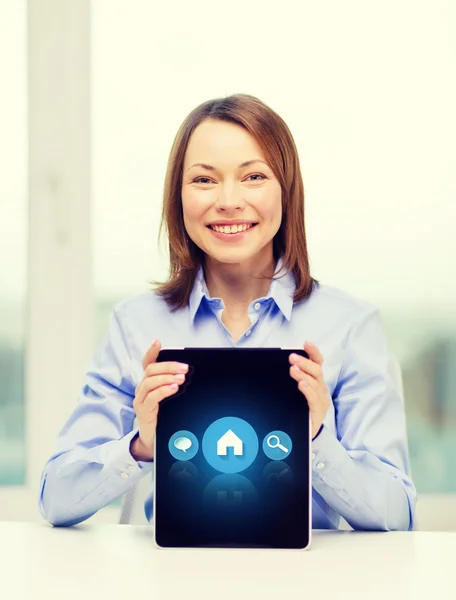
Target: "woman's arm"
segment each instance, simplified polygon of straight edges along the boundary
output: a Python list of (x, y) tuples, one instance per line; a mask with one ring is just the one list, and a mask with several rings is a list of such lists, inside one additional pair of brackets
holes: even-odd
[(328, 505), (344, 517), (354, 529), (387, 530), (407, 530), (413, 527), (416, 499), (416, 490), (410, 476), (404, 405), (391, 373), (390, 357), (384, 335), (379, 310), (372, 308), (365, 312), (350, 331), (346, 340), (344, 361), (337, 384), (332, 395), (336, 418), (336, 436), (325, 426), (312, 444), (313, 487)]
[(80, 395), (78, 405), (58, 436), (55, 451), (45, 466), (41, 480), (39, 506), (42, 516), (54, 525), (66, 526), (76, 524), (88, 518), (132, 487), (146, 474), (152, 472), (152, 463), (135, 461), (130, 450), (130, 443), (138, 431), (133, 428), (135, 413), (132, 406), (135, 390), (129, 370), (131, 361), (124, 332), (116, 311), (112, 313), (109, 332), (95, 354), (86, 377), (85, 384)]

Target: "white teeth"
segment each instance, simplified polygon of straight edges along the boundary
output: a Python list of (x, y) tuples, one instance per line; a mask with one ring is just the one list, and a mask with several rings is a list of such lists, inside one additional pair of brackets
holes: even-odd
[(251, 227), (251, 224), (247, 224), (245, 223), (241, 225), (235, 225), (231, 226), (227, 225), (223, 226), (219, 226), (215, 225), (211, 226), (215, 231), (222, 233), (229, 234), (233, 234), (245, 231), (246, 230)]

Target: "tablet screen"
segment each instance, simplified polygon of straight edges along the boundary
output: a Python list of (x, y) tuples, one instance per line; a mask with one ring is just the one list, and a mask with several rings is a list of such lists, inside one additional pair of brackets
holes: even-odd
[(156, 543), (162, 547), (237, 547), (306, 548), (309, 542), (310, 524), (310, 467), (309, 414), (306, 400), (289, 374), (288, 352), (277, 349), (217, 349), (162, 350), (158, 361), (176, 360), (191, 365), (185, 383), (175, 395), (163, 401), (160, 405), (156, 437), (154, 513)]

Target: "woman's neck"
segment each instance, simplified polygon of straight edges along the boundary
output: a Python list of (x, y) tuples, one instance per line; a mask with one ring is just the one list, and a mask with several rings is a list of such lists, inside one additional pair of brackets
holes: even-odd
[(243, 263), (231, 264), (216, 262), (207, 257), (204, 267), (206, 282), (211, 297), (219, 297), (223, 300), (226, 312), (233, 318), (241, 318), (246, 315), (249, 304), (255, 299), (265, 296), (269, 289), (276, 264), (273, 256), (268, 256), (259, 261), (256, 256), (254, 260)]

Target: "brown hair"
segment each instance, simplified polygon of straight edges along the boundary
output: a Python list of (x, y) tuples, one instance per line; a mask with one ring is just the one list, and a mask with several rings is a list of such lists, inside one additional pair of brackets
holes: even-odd
[(261, 147), (270, 166), (281, 185), (282, 193), (282, 223), (272, 243), (276, 260), (282, 256), (286, 273), (292, 271), (296, 281), (295, 302), (307, 298), (318, 281), (310, 277), (304, 218), (304, 191), (297, 150), (292, 136), (286, 124), (280, 116), (258, 99), (250, 95), (237, 94), (228, 97), (207, 101), (195, 108), (186, 118), (177, 132), (169, 157), (164, 188), (164, 197), (160, 233), (166, 227), (169, 243), (170, 273), (168, 281), (159, 284), (155, 292), (164, 298), (173, 311), (187, 305), (198, 271), (204, 260), (204, 253), (187, 235), (184, 224), (181, 195), (183, 164), (188, 143), (193, 132), (200, 123), (208, 118), (231, 122), (243, 127), (254, 137)]

